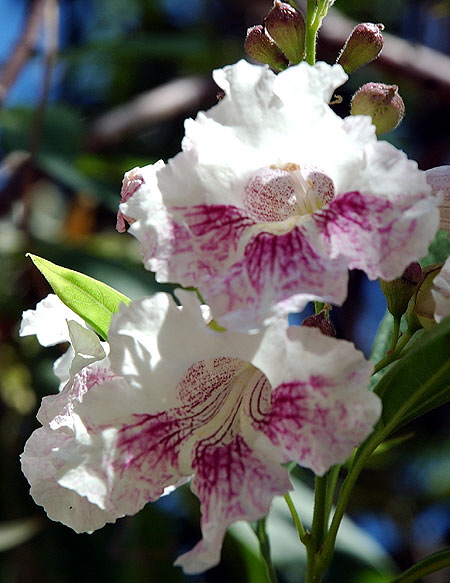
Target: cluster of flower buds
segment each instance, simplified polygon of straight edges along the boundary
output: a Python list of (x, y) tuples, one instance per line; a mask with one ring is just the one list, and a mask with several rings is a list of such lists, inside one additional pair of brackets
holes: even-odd
[(289, 64), (298, 64), (303, 60), (305, 49), (305, 20), (301, 12), (295, 9), (290, 4), (275, 0), (273, 6), (265, 18), (263, 25), (256, 25), (248, 29), (245, 44), (245, 49), (248, 55), (260, 62), (267, 64), (274, 70), (278, 72), (287, 68)]
[(414, 261), (405, 271), (401, 277), (390, 281), (379, 280), (381, 287), (387, 301), (388, 309), (393, 316), (399, 318), (405, 314), (409, 331), (413, 332), (420, 329), (429, 330), (449, 313), (450, 285), (448, 262), (444, 264), (434, 264), (421, 268), (418, 263)]
[[(396, 128), (402, 120), (404, 113), (404, 104), (396, 85), (388, 85), (373, 82), (363, 85), (352, 98), (351, 109), (351, 115), (369, 115), (378, 135), (386, 133)], [(337, 59), (337, 63), (341, 65), (348, 75), (357, 69), (371, 62), (379, 56), (383, 48), (384, 43), (382, 33), (385, 27), (381, 24), (367, 23), (359, 23), (352, 31), (345, 43)]]

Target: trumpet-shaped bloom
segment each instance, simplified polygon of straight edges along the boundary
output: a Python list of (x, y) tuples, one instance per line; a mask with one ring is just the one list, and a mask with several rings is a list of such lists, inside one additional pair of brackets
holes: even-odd
[(399, 276), (410, 263), (425, 255), (439, 224), (437, 203), (422, 171), (401, 152), (386, 142), (378, 141), (368, 116), (338, 117), (328, 105), (334, 91), (347, 77), (340, 66), (320, 63), (312, 67), (305, 63), (291, 67), (277, 75), (267, 68), (241, 62), (214, 72), (214, 78), (225, 94), (215, 107), (186, 122), (182, 151), (166, 165), (162, 162), (130, 171), (125, 175), (118, 221), (119, 230), (125, 230), (124, 219), (131, 224), (129, 230), (141, 243), (145, 266), (156, 273), (157, 280), (197, 287), (221, 324), (237, 330), (256, 330), (273, 316), (300, 310), (310, 299), (340, 304), (346, 299), (348, 269), (362, 269), (370, 279), (380, 278), (389, 280)]
[[(216, 331), (207, 326), (194, 293), (180, 292), (183, 307), (179, 309), (168, 295), (160, 294), (131, 303), (112, 318), (108, 346), (102, 346), (93, 333), (70, 318), (66, 325), (73, 348), (73, 358), (66, 371), (68, 380), (58, 395), (44, 398), (38, 417), (43, 426), (35, 431), (26, 444), (21, 463), (35, 501), (45, 507), (50, 517), (81, 531), (92, 531), (124, 515), (136, 513), (143, 505), (191, 479), (191, 489), (200, 499), (202, 540), (176, 561), (188, 573), (198, 572), (217, 564), (225, 531), (234, 520), (254, 520), (267, 514), (272, 498), (289, 490), (291, 485), (284, 462), (295, 461), (320, 475), (349, 456), (355, 446), (369, 434), (380, 413), (380, 400), (367, 388), (373, 367), (351, 343), (322, 335), (317, 329), (287, 326), (284, 318), (253, 335)], [(28, 317), (23, 333), (39, 333), (43, 319)]]

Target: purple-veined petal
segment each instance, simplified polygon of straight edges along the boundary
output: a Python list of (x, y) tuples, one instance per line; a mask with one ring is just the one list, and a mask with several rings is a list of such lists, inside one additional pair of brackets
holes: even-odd
[(437, 226), (437, 219), (433, 202), (430, 206), (430, 199), (419, 200), (415, 204), (395, 205), (389, 200), (367, 195), (363, 195), (359, 192), (349, 192), (338, 197), (328, 207), (318, 211), (314, 218), (326, 244), (329, 244), (329, 256), (345, 258), (349, 268), (364, 270), (370, 279), (382, 278), (388, 280), (395, 278), (398, 274), (400, 265), (403, 270), (416, 258), (425, 255), (430, 241), (418, 235), (422, 232), (434, 233)]
[(285, 364), (287, 368), (284, 382), (274, 388), (270, 420), (263, 418), (258, 423), (261, 429), (277, 449), (284, 461), (297, 461), (300, 465), (311, 468), (317, 475), (323, 475), (333, 465), (344, 462), (351, 454), (354, 447), (369, 435), (381, 412), (381, 401), (368, 388), (373, 367), (351, 343), (324, 336), (316, 329), (294, 326), (289, 329), (290, 345), (290, 356)]
[(253, 332), (269, 322), (273, 316), (300, 309), (312, 299), (341, 305), (346, 296), (348, 269), (363, 269), (370, 278), (392, 279), (401, 275), (407, 265), (425, 255), (438, 227), (437, 202), (422, 172), (402, 153), (387, 143), (378, 141), (369, 117), (350, 116), (342, 121), (327, 104), (335, 88), (346, 80), (342, 68), (319, 63), (313, 68), (303, 62), (275, 76), (268, 68), (252, 66), (242, 61), (215, 73), (215, 79), (226, 95), (216, 106), (186, 122), (182, 151), (165, 165), (161, 163), (139, 170), (144, 181), (119, 209), (133, 222), (129, 230), (141, 243), (145, 266), (156, 273), (156, 280), (197, 287), (220, 323), (226, 327)]
[(220, 560), (220, 553), (225, 532), (230, 524), (238, 520), (255, 520), (268, 514), (271, 501), (274, 496), (284, 494), (292, 487), (287, 470), (274, 460), (258, 458), (241, 436), (237, 436), (233, 441), (220, 447), (200, 444), (196, 450), (193, 464), (195, 472), (195, 477), (192, 483), (192, 490), (200, 498), (202, 515), (201, 524), (203, 538), (194, 548), (179, 557), (175, 564), (181, 566), (186, 573), (197, 573), (215, 566)]
[[(146, 504), (192, 478), (191, 488), (200, 500), (202, 515), (202, 541), (177, 561), (190, 574), (216, 565), (226, 528), (236, 520), (254, 520), (267, 514), (273, 496), (285, 493), (291, 486), (284, 462), (293, 460), (321, 474), (350, 455), (354, 446), (368, 436), (380, 412), (379, 399), (367, 389), (372, 367), (350, 343), (323, 336), (318, 330), (302, 327), (288, 327), (286, 319), (275, 317), (267, 327), (253, 335), (215, 331), (205, 323), (205, 312), (193, 292), (178, 291), (181, 307), (163, 293), (121, 306), (110, 322), (110, 356), (90, 362), (91, 336), (82, 334), (74, 342), (76, 354), (88, 356), (88, 363), (74, 373), (58, 398), (42, 404), (44, 427), (33, 434), (22, 457), (24, 472), (29, 479), (36, 502), (45, 506), (50, 516), (80, 531), (91, 531), (122, 516), (136, 513)], [(43, 451), (47, 455), (44, 476), (38, 476), (37, 458)], [(75, 322), (69, 326), (79, 332)]]

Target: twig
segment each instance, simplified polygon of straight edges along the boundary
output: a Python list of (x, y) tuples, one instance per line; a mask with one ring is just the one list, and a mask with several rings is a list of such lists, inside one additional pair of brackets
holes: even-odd
[(9, 59), (5, 64), (1, 72), (0, 85), (0, 106), (2, 105), (8, 92), (27, 61), (33, 53), (39, 31), (39, 27), (42, 17), (45, 0), (33, 0), (26, 24), (20, 38), (13, 49)]
[(142, 128), (161, 123), (182, 114), (187, 114), (194, 111), (217, 93), (218, 89), (210, 78), (199, 76), (193, 76), (173, 80), (160, 86), (150, 90), (138, 96), (128, 103), (113, 109), (97, 119), (91, 128), (87, 141), (88, 148), (95, 150), (119, 142), (126, 136), (133, 133)]

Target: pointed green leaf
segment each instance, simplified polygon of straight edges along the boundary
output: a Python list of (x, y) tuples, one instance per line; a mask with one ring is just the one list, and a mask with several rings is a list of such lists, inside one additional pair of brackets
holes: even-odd
[(121, 303), (129, 304), (131, 300), (124, 295), (107, 285), (81, 273), (56, 265), (49, 261), (35, 255), (27, 254), (46, 279), (61, 301), (87, 322), (102, 338), (106, 339), (112, 315), (117, 312)]
[(382, 399), (383, 403), (382, 419), (385, 426), (391, 424), (393, 429), (412, 419), (419, 416), (436, 407), (450, 401), (450, 315), (440, 323), (422, 335), (408, 352), (387, 371), (378, 384), (375, 390)]
[(391, 344), (394, 326), (394, 319), (391, 313), (386, 310), (385, 314), (379, 325), (372, 347), (370, 359), (375, 365), (386, 356)]

